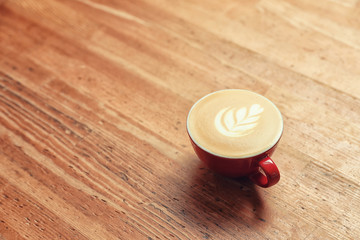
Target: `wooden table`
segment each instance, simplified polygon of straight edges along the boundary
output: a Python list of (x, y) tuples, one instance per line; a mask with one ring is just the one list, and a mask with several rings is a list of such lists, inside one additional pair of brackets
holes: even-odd
[[(230, 0), (212, 1), (118, 0), (0, 0), (0, 239), (227, 239), (360, 239), (360, 0), (295, 1), (285, 0), (242, 1)], [(259, 188), (246, 179), (228, 179), (211, 172), (195, 156), (186, 133), (186, 117), (190, 107), (197, 99), (212, 91), (229, 88), (249, 89), (268, 97), (279, 107), (284, 116), (285, 132), (273, 158), (282, 173), (280, 183), (268, 189)]]

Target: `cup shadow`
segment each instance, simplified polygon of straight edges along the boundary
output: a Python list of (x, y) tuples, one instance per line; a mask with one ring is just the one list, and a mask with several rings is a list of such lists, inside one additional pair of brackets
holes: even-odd
[(240, 224), (241, 222), (248, 227), (251, 225), (265, 223), (265, 204), (261, 196), (258, 191), (258, 187), (247, 178), (243, 178), (233, 179), (222, 176), (215, 173), (206, 167), (203, 163), (199, 161), (198, 165), (194, 170), (188, 186), (190, 188), (184, 190), (186, 193), (184, 211), (191, 213), (192, 217), (198, 222), (211, 222), (220, 227), (224, 228), (228, 222)]

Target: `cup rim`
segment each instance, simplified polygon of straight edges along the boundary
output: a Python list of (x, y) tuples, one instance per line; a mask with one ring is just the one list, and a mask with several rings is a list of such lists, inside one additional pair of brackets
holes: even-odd
[[(195, 102), (190, 109), (187, 116), (186, 125), (188, 134), (192, 141), (200, 148), (206, 152), (207, 152), (218, 157), (229, 159), (245, 159), (258, 156), (266, 152), (275, 146), (279, 141), (283, 133), (284, 125), (284, 123), (282, 115), (279, 109), (271, 100), (264, 96), (255, 92), (245, 89), (222, 89), (207, 94)], [(191, 112), (196, 105), (204, 99), (209, 96), (219, 92), (223, 92), (224, 91), (243, 91), (252, 93), (264, 98), (266, 100), (270, 102), (280, 114), (281, 122), (281, 129), (280, 133), (278, 137), (271, 146), (267, 148), (259, 153), (251, 154), (239, 157), (235, 156), (228, 156), (219, 154), (212, 151), (204, 147), (195, 140), (191, 134), (190, 130), (189, 129), (189, 117)]]

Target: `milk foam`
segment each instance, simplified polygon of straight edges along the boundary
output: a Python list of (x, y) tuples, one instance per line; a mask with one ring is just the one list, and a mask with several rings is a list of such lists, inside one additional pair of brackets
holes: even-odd
[(260, 115), (264, 109), (258, 104), (254, 104), (248, 109), (245, 107), (239, 108), (231, 107), (227, 107), (223, 109), (218, 112), (215, 118), (214, 124), (216, 129), (222, 134), (229, 137), (239, 137), (247, 135), (251, 133), (253, 129), (257, 126)]
[(268, 99), (258, 94), (245, 90), (232, 89), (230, 90), (222, 90), (208, 95), (198, 101), (189, 112), (187, 125), (190, 136), (198, 145), (208, 151), (221, 156), (237, 158), (252, 156), (262, 153), (276, 144), (280, 137), (282, 132), (283, 124), (281, 114), (275, 105)]

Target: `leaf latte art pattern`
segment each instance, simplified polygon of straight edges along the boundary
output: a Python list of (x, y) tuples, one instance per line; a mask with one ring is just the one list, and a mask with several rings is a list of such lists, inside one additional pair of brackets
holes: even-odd
[(247, 135), (251, 133), (258, 123), (260, 116), (264, 109), (258, 104), (254, 104), (248, 108), (244, 107), (240, 108), (232, 107), (227, 107), (218, 112), (215, 118), (215, 126), (218, 131), (222, 134), (229, 137), (239, 137)]

